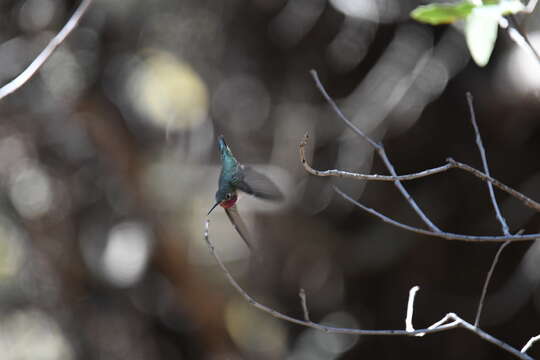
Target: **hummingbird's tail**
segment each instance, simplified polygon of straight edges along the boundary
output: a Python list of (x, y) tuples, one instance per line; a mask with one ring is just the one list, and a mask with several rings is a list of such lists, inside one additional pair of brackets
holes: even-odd
[(218, 148), (219, 152), (222, 153), (227, 150), (229, 149), (227, 144), (226, 143), (223, 135), (219, 135), (217, 140)]
[(254, 249), (252, 244), (249, 239), (249, 233), (247, 227), (239, 213), (236, 206), (234, 204), (232, 207), (225, 209), (225, 211), (230, 221), (248, 248), (253, 253), (255, 249)]
[(230, 164), (227, 166), (236, 166), (237, 162), (232, 152), (226, 142), (223, 135), (219, 135), (217, 142), (218, 146), (218, 149), (221, 159), (223, 165)]

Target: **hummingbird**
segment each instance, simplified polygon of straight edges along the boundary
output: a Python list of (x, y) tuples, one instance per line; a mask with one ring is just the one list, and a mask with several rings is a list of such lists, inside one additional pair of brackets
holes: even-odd
[(283, 195), (277, 186), (266, 176), (254, 170), (250, 167), (239, 163), (226, 143), (223, 135), (219, 135), (217, 143), (222, 166), (218, 182), (218, 189), (215, 195), (215, 203), (208, 212), (208, 216), (219, 205), (223, 207), (231, 222), (251, 251), (252, 247), (246, 237), (247, 233), (245, 224), (239, 214), (235, 205), (238, 199), (238, 192), (240, 191), (256, 197), (268, 200), (278, 200), (283, 199)]

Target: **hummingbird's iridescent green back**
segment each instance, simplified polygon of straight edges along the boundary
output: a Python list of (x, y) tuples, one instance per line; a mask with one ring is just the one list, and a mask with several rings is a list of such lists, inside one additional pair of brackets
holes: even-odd
[(236, 185), (240, 180), (241, 176), (239, 173), (241, 170), (241, 166), (235, 158), (226, 143), (223, 136), (219, 136), (218, 141), (218, 148), (222, 165), (218, 183), (218, 190), (216, 193), (216, 200), (218, 203), (225, 200), (227, 194), (236, 192)]
[(218, 147), (220, 154), (222, 164), (222, 168), (219, 179), (219, 188), (216, 194), (216, 201), (220, 202), (224, 200), (227, 193), (233, 193), (239, 190), (254, 196), (265, 199), (274, 200), (278, 200), (283, 198), (283, 196), (275, 184), (267, 177), (249, 167), (243, 165), (238, 162), (225, 142), (223, 136), (218, 137)]

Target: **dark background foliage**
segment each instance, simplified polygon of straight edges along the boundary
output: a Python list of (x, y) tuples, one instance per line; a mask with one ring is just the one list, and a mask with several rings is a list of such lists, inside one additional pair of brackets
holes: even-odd
[[(381, 222), (344, 201), (330, 189), (336, 183), (355, 198), (405, 223), (422, 225), (391, 183), (366, 183), (308, 176), (300, 165), (297, 146), (306, 130), (311, 134), (310, 157), (315, 167), (385, 174), (384, 168), (364, 141), (349, 132), (323, 101), (308, 73), (313, 67), (353, 122), (383, 144), (400, 174), (442, 165), (449, 156), (479, 168), (480, 162), (466, 108), (465, 91), (472, 93), (493, 176), (539, 200), (538, 67), (502, 33), (490, 64), (481, 70), (470, 61), (459, 27), (435, 28), (411, 22), (407, 13), (417, 5), (416, 1), (230, 0), (226, 1), (174, 0), (96, 0), (79, 27), (27, 85), (1, 102), (0, 111), (0, 346), (3, 359), (339, 359), (378, 358), (504, 359), (511, 356), (462, 329), (421, 338), (332, 336), (282, 322), (254, 309), (235, 293), (208, 253), (202, 237), (205, 214), (213, 203), (219, 167), (214, 138), (223, 133), (238, 159), (268, 173), (287, 194), (287, 201), (276, 205), (243, 196), (238, 206), (259, 246), (264, 263), (253, 262), (220, 208), (211, 217), (210, 236), (230, 269), (246, 290), (261, 302), (286, 313), (302, 317), (298, 288), (306, 289), (312, 319), (339, 326), (372, 329), (403, 329), (408, 290), (419, 284), (414, 323), (418, 327), (427, 326), (452, 310), (472, 322), (483, 282), (498, 245), (452, 242), (408, 233)], [(481, 327), (517, 348), (538, 333), (540, 249), (531, 242), (510, 244), (494, 274)], [(405, 184), (425, 211), (444, 230), (469, 234), (500, 234), (484, 183), (455, 170)], [(79, 2), (56, 0), (1, 1), (0, 6), (0, 80), (6, 82), (24, 68), (69, 17)], [(539, 216), (504, 194), (497, 194), (512, 231), (539, 232)], [(534, 42), (537, 19), (531, 15), (526, 27)]]

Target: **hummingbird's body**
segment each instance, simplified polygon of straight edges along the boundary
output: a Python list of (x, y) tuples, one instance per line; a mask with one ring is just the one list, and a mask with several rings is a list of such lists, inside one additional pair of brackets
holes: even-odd
[(218, 203), (225, 208), (229, 208), (235, 204), (238, 198), (237, 193), (238, 184), (242, 181), (242, 167), (235, 158), (225, 142), (223, 136), (218, 137), (218, 145), (222, 166), (218, 183), (218, 190), (216, 193), (216, 203)]
[(218, 148), (220, 155), (222, 166), (218, 183), (218, 189), (215, 195), (216, 202), (209, 213), (219, 204), (226, 209), (232, 207), (236, 202), (238, 198), (238, 190), (257, 197), (270, 200), (278, 200), (283, 197), (280, 191), (274, 183), (266, 176), (250, 168), (243, 165), (238, 162), (225, 142), (223, 136), (218, 137)]
[(238, 190), (260, 198), (271, 200), (277, 200), (282, 198), (283, 196), (275, 184), (266, 176), (250, 168), (243, 165), (238, 162), (225, 142), (223, 136), (218, 136), (218, 148), (220, 155), (222, 166), (218, 182), (218, 189), (215, 195), (216, 202), (208, 212), (208, 216), (217, 205), (221, 205), (225, 210), (230, 220), (250, 249), (252, 248), (246, 237), (247, 233), (243, 222), (236, 209), (235, 205), (238, 199)]

